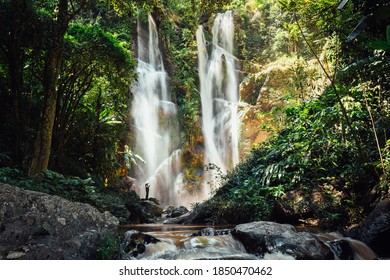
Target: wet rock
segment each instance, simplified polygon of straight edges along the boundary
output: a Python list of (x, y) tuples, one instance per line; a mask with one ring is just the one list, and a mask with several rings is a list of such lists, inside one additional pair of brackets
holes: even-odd
[(328, 232), (326, 233), (317, 233), (316, 236), (325, 244), (329, 247), (334, 254), (336, 259), (345, 260), (371, 260), (378, 259), (378, 257), (374, 251), (364, 243), (358, 240), (343, 236), (339, 233), (335, 232)]
[(166, 224), (185, 224), (186, 220), (190, 217), (192, 212), (189, 212), (175, 218), (169, 218), (165, 219), (163, 223)]
[(168, 214), (167, 217), (171, 218), (175, 218), (183, 215), (189, 212), (189, 211), (186, 207), (182, 206), (175, 208), (171, 211), (172, 212)]
[(160, 201), (158, 199), (151, 197), (147, 199), (141, 199), (141, 201), (150, 201), (157, 205), (160, 205)]
[(280, 224), (272, 222), (260, 221), (262, 222), (256, 222), (238, 225), (232, 230), (232, 235), (242, 242), (248, 252), (259, 255), (263, 255), (267, 253), (279, 253), (292, 256), (296, 259), (314, 259), (318, 260), (325, 259), (333, 259), (334, 257), (330, 249), (324, 244), (313, 234), (306, 232), (298, 232), (292, 225), (284, 224)]
[(346, 234), (353, 238), (361, 241), (368, 245), (372, 249), (381, 257), (390, 257), (390, 238), (389, 240), (390, 232), (390, 199), (385, 199), (377, 205), (373, 211), (368, 215), (366, 219), (355, 228)]
[(178, 217), (174, 218), (167, 219), (166, 223), (178, 224), (191, 225), (201, 224), (204, 225), (211, 225), (210, 222), (210, 218), (211, 214), (210, 211), (205, 210), (204, 208), (205, 208), (203, 204), (200, 205), (200, 206)]
[(30, 191), (0, 183), (0, 259), (95, 259), (99, 257), (97, 251), (99, 244), (104, 236), (111, 235), (116, 235), (119, 222), (117, 218), (107, 212), (101, 213), (95, 208), (87, 204), (71, 202), (59, 197), (37, 192)]
[(347, 240), (341, 239), (339, 240), (329, 241), (328, 243), (332, 251), (337, 259), (344, 260), (353, 260), (354, 258), (354, 251), (350, 244)]
[(19, 259), (24, 256), (25, 256), (25, 253), (24, 252), (10, 251), (7, 256), (6, 259), (9, 260), (15, 259)]
[(163, 208), (158, 204), (154, 201), (150, 200), (143, 200), (140, 202), (142, 209), (142, 211), (147, 215), (154, 217), (161, 217), (163, 212)]
[(165, 207), (163, 211), (163, 214), (167, 214), (168, 215), (172, 213), (172, 212), (175, 208), (174, 206), (170, 205), (166, 207)]
[(297, 224), (299, 220), (301, 217), (300, 213), (296, 213), (294, 209), (286, 203), (283, 203), (279, 201), (276, 201), (272, 212), (272, 218), (276, 221), (280, 223), (284, 223)]
[(153, 236), (142, 233), (136, 230), (132, 230), (125, 232), (125, 233), (120, 246), (120, 258), (123, 259), (132, 259), (138, 257), (138, 256), (143, 254), (146, 250), (146, 245), (153, 243), (153, 244), (157, 243), (161, 241), (154, 237)]

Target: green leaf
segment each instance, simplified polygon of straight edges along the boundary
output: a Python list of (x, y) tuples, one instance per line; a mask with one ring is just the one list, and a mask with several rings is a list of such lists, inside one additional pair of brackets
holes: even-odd
[(387, 42), (390, 46), (390, 25), (387, 26), (386, 34), (387, 40)]
[(129, 154), (124, 154), (125, 161), (126, 163), (126, 167), (130, 169), (131, 167), (130, 163), (130, 159)]
[(357, 36), (361, 34), (361, 33), (364, 29), (366, 25), (366, 23), (365, 22), (368, 16), (364, 16), (359, 22), (353, 30), (349, 35), (346, 40), (348, 42), (349, 42), (356, 38)]
[(369, 46), (375, 49), (380, 50), (390, 50), (390, 46), (386, 41), (382, 40), (377, 40), (369, 42)]
[(287, 1), (285, 0), (279, 0), (278, 2), (282, 7), (282, 8), (286, 9), (287, 7)]
[(136, 154), (133, 156), (140, 161), (145, 164), (146, 162), (142, 157)]
[(343, 7), (347, 4), (348, 0), (345, 0), (341, 1), (341, 2), (337, 8), (337, 10), (339, 10), (343, 9)]

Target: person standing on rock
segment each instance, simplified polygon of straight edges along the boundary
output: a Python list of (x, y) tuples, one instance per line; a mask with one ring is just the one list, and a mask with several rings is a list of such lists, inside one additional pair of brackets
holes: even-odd
[(150, 184), (147, 182), (145, 185), (145, 189), (146, 193), (145, 200), (148, 200), (149, 198), (149, 192)]

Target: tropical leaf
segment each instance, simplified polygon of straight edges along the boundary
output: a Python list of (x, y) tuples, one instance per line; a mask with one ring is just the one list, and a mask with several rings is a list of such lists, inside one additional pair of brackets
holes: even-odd
[(138, 159), (139, 161), (145, 164), (146, 162), (142, 157), (136, 154), (134, 154), (134, 158)]
[(361, 34), (361, 33), (364, 29), (366, 25), (365, 22), (368, 17), (369, 16), (364, 16), (359, 22), (352, 32), (349, 35), (346, 40), (348, 42), (352, 41), (354, 39), (359, 35)]
[(146, 162), (140, 155), (136, 154), (132, 151), (128, 145), (125, 145), (124, 151), (123, 154), (126, 164), (126, 167), (130, 169), (131, 168), (131, 164), (132, 162), (135, 166), (139, 166), (139, 162), (145, 164)]
[(341, 1), (341, 2), (337, 8), (337, 10), (339, 10), (343, 9), (343, 7), (347, 4), (348, 0), (345, 0)]
[(370, 42), (369, 41), (369, 45), (373, 48), (379, 50), (386, 50), (384, 51), (390, 50), (390, 46), (389, 43), (383, 40), (375, 40)]

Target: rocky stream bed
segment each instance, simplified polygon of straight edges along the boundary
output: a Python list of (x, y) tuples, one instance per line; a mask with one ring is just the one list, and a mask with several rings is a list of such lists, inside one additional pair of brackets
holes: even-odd
[[(129, 230), (123, 234), (119, 234), (120, 226), (118, 219), (108, 212), (102, 213), (88, 204), (72, 202), (60, 197), (27, 190), (0, 183), (0, 259), (97, 259), (101, 257), (99, 253), (104, 237), (121, 235), (116, 259), (142, 259), (147, 250), (152, 250), (152, 258), (190, 258), (183, 250), (191, 250), (196, 253), (207, 251), (212, 252), (207, 255), (195, 255), (194, 258), (229, 259), (242, 258), (246, 259), (255, 258), (263, 258), (270, 255), (283, 255), (285, 259), (367, 259), (389, 257), (390, 244), (387, 238), (390, 232), (390, 200), (386, 200), (378, 204), (377, 208), (356, 228), (341, 235), (319, 235), (303, 230), (297, 230), (293, 225), (262, 221), (238, 225), (224, 231), (208, 228), (176, 237), (177, 242), (168, 241), (160, 236), (141, 232), (136, 230)], [(220, 248), (224, 244), (231, 249), (225, 254), (219, 255), (209, 248)], [(374, 252), (362, 252), (358, 250), (359, 244), (367, 244)], [(159, 255), (160, 251), (168, 249), (175, 253), (167, 255)]]

